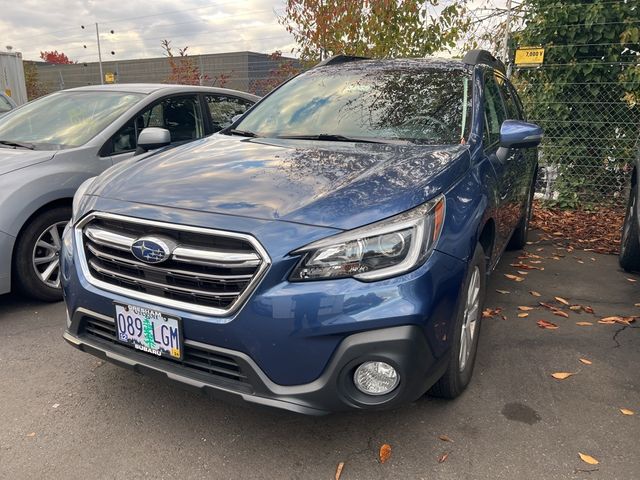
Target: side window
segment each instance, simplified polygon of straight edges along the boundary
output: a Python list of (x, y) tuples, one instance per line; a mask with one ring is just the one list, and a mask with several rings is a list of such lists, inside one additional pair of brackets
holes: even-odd
[(236, 97), (230, 97), (222, 95), (206, 95), (206, 100), (214, 131), (218, 131), (230, 125), (234, 116), (242, 114), (254, 104), (247, 100)]
[(485, 87), (484, 91), (485, 95), (485, 133), (484, 137), (485, 147), (493, 144), (499, 140), (500, 127), (507, 116), (502, 100), (499, 87), (493, 74), (488, 73), (485, 77)]
[(507, 113), (509, 119), (517, 120), (521, 120), (522, 116), (517, 97), (514, 90), (512, 86), (505, 82), (502, 87), (502, 91)]
[(144, 111), (125, 125), (113, 136), (111, 153), (116, 154), (128, 152), (135, 150), (137, 145), (137, 139), (142, 129), (149, 127), (156, 127), (165, 128), (170, 131), (172, 143), (188, 141), (204, 137), (203, 118), (201, 114), (200, 103), (196, 96), (182, 96), (180, 97), (171, 97), (163, 100)]

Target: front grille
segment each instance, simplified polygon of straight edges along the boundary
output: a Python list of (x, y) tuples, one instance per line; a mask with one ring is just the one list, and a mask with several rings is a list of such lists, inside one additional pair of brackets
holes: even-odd
[[(158, 360), (180, 365), (193, 371), (222, 379), (248, 384), (247, 378), (234, 358), (197, 347), (186, 339), (183, 348), (183, 360), (177, 360), (166, 357), (159, 358)], [(103, 342), (107, 342), (130, 348), (117, 340), (115, 323), (93, 317), (85, 316), (82, 320), (80, 328), (81, 335), (89, 336)]]
[[(95, 213), (76, 226), (76, 237), (80, 240), (83, 256), (81, 260), (89, 281), (97, 286), (139, 299), (196, 312), (218, 315), (227, 314), (239, 307), (259, 280), (269, 264), (268, 257), (257, 241), (248, 235), (136, 219), (108, 214)], [(131, 251), (132, 244), (141, 237), (155, 237), (167, 240), (172, 246), (172, 252), (167, 260), (159, 264), (148, 264), (136, 258)]]

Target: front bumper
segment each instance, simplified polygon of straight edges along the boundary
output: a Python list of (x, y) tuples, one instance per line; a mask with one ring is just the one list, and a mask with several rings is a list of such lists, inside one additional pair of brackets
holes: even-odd
[[(283, 386), (272, 382), (253, 360), (244, 353), (189, 341), (185, 341), (185, 347), (192, 346), (235, 361), (242, 373), (243, 381), (233, 380), (220, 376), (205, 374), (179, 363), (142, 353), (103, 337), (72, 333), (67, 329), (64, 334), (64, 339), (75, 348), (136, 372), (178, 383), (187, 388), (215, 398), (230, 400), (242, 400), (250, 403), (312, 415), (355, 409), (391, 408), (417, 399), (442, 375), (446, 366), (446, 355), (438, 361), (433, 355), (421, 329), (416, 326), (399, 326), (353, 334), (342, 341), (322, 375), (311, 383), (292, 386)], [(411, 381), (401, 381), (398, 387), (389, 394), (377, 397), (363, 395), (353, 386), (352, 377), (356, 367), (366, 360), (382, 360), (394, 366), (402, 379), (411, 379)], [(113, 323), (112, 319), (95, 312), (79, 308), (70, 320), (70, 324), (81, 326), (90, 319)]]

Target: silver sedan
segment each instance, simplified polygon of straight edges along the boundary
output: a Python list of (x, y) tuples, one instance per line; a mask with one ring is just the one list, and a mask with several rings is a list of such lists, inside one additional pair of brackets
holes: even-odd
[[(72, 198), (76, 189), (87, 179), (99, 174), (110, 166), (151, 149), (193, 141), (215, 132), (230, 124), (233, 117), (242, 114), (258, 100), (256, 96), (232, 90), (206, 87), (148, 84), (122, 84), (116, 85), (82, 87), (54, 93), (12, 110), (0, 118), (0, 294), (8, 293), (14, 285), (30, 296), (47, 301), (61, 299), (59, 259), (62, 232), (71, 215)], [(141, 130), (153, 127), (144, 138), (155, 140), (150, 143), (138, 142)]]

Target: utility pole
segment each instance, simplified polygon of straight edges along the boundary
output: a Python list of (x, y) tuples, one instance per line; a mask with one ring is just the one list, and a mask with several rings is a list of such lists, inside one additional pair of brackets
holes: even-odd
[(510, 77), (511, 69), (511, 65), (509, 62), (509, 44), (510, 28), (510, 24), (512, 9), (512, 0), (507, 0), (507, 16), (505, 26), (504, 41), (502, 54), (503, 60), (508, 66), (507, 69), (507, 77)]
[[(99, 61), (100, 81), (101, 84), (104, 84), (104, 79), (102, 63), (101, 50), (100, 42), (99, 27), (98, 23), (96, 21), (95, 25), (96, 29), (97, 44)], [(509, 3), (510, 5), (510, 0)]]

